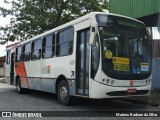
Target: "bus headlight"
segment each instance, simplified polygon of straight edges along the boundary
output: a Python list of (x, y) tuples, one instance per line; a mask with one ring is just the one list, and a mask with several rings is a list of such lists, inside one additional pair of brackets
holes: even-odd
[(109, 84), (110, 80), (108, 78), (106, 81), (106, 84)]
[(102, 81), (104, 84), (113, 86), (115, 82), (114, 80), (108, 79), (102, 79)]
[(151, 79), (149, 79), (149, 84), (151, 81)]
[(114, 80), (112, 80), (111, 83), (112, 86), (114, 84)]
[(150, 84), (151, 80), (152, 79), (147, 79), (146, 82), (146, 84)]

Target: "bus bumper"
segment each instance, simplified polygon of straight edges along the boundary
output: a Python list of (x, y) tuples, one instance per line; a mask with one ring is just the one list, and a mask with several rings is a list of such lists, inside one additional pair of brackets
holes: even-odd
[[(108, 86), (104, 84), (102, 84), (96, 81), (93, 81), (90, 87), (91, 88), (89, 94), (90, 92), (89, 97), (90, 98), (98, 99), (109, 98), (114, 98), (123, 97), (138, 96), (148, 96), (150, 93), (151, 88), (151, 84), (144, 86), (136, 87), (132, 86), (134, 87), (127, 86), (129, 87), (123, 87), (119, 86), (121, 87)], [(136, 89), (136, 92), (134, 93), (129, 93), (128, 90), (130, 89)]]

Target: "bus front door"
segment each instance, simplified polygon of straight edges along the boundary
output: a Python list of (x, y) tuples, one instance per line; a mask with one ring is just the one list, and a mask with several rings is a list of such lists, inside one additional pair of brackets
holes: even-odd
[(14, 53), (11, 53), (11, 58), (10, 71), (10, 84), (13, 85), (14, 83)]
[(89, 49), (90, 51), (89, 46), (89, 41), (90, 29), (87, 29), (79, 31), (77, 33), (77, 52), (76, 56), (77, 54), (76, 61), (76, 91), (78, 95), (88, 96), (89, 94)]

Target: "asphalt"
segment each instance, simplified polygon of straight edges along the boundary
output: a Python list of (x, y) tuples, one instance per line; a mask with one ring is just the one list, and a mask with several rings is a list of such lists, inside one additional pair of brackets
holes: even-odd
[(140, 96), (136, 97), (122, 98), (123, 100), (138, 104), (150, 105), (152, 107), (160, 107), (160, 90), (154, 90), (153, 92), (152, 90), (149, 96)]
[[(149, 96), (142, 96), (134, 97), (136, 96), (127, 98), (122, 98), (122, 100), (130, 102), (137, 104), (150, 105), (152, 107), (156, 107), (160, 108), (160, 90), (153, 90), (151, 91)], [(5, 82), (4, 78), (0, 78), (0, 82), (2, 83), (6, 83)]]

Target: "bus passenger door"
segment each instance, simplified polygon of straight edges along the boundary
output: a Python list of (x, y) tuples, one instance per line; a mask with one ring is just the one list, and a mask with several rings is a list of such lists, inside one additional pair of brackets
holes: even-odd
[(11, 58), (10, 71), (10, 84), (13, 85), (14, 83), (14, 53), (11, 53)]
[(78, 31), (77, 34), (77, 46), (76, 67), (76, 93), (79, 95), (88, 96), (89, 94), (89, 50), (90, 52), (89, 45), (89, 41), (90, 29), (83, 29), (85, 30)]

